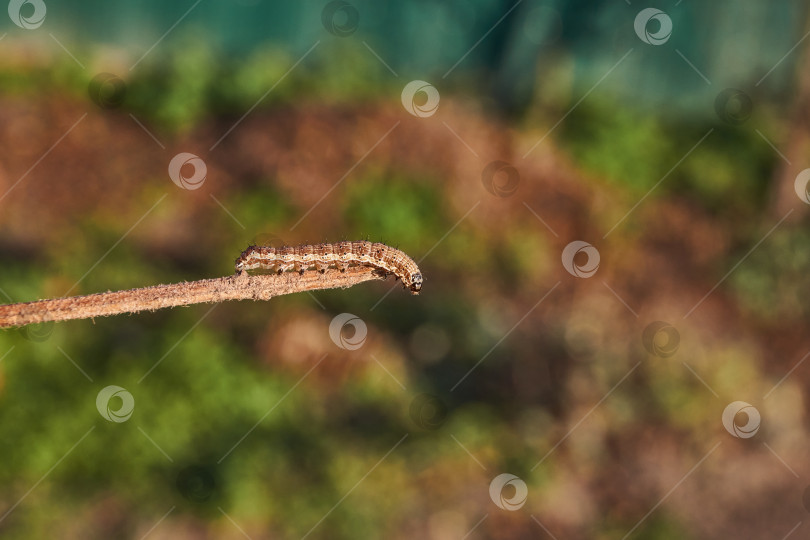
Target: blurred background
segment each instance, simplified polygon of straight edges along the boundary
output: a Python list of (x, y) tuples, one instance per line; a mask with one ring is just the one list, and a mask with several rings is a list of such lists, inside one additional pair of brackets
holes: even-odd
[(0, 332), (0, 531), (4, 538), (698, 538), (804, 538), (810, 536), (810, 467), (807, 411), (810, 236), (807, 226), (810, 99), (807, 6), (800, 1), (762, 2), (495, 0), (382, 2), (229, 0), (162, 2), (12, 0), (0, 23), (0, 289), (3, 303), (227, 276), (237, 255), (250, 244), (279, 245), (366, 238), (396, 246), (418, 260), (426, 282), (416, 298), (391, 280), (258, 302), (234, 302), (13, 329)]

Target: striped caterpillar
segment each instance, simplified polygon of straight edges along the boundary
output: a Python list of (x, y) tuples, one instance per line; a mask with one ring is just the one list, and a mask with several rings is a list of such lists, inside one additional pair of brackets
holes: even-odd
[(387, 274), (394, 274), (396, 278), (402, 279), (404, 285), (415, 295), (419, 294), (422, 286), (422, 276), (415, 262), (403, 252), (384, 244), (365, 241), (331, 243), (289, 247), (249, 246), (236, 261), (236, 269), (238, 273), (249, 270), (260, 269), (281, 273), (292, 270), (302, 273), (312, 268), (322, 273), (329, 267), (334, 267), (344, 272), (350, 265), (373, 267)]

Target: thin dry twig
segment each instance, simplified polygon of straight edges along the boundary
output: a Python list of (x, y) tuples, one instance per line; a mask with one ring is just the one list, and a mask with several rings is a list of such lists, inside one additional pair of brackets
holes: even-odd
[(372, 267), (356, 266), (342, 272), (336, 269), (330, 269), (323, 273), (311, 271), (300, 274), (293, 272), (268, 275), (249, 275), (245, 273), (219, 278), (78, 296), (23, 303), (0, 305), (0, 328), (19, 326), (43, 322), (90, 318), (202, 303), (216, 303), (228, 300), (267, 300), (277, 296), (320, 289), (345, 288), (370, 280), (384, 279), (385, 275)]

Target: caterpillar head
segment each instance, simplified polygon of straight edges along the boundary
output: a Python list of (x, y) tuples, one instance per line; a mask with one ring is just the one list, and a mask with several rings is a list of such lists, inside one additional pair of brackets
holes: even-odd
[(411, 276), (410, 284), (409, 289), (413, 295), (418, 295), (421, 289), (423, 280), (421, 273), (417, 272)]

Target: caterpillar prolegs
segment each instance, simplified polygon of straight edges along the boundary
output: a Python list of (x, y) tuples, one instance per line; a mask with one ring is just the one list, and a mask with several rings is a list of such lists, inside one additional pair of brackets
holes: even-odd
[(315, 244), (290, 247), (249, 246), (236, 261), (236, 272), (259, 269), (281, 273), (292, 270), (302, 273), (313, 268), (322, 273), (328, 268), (334, 267), (344, 272), (351, 265), (372, 267), (399, 278), (414, 295), (418, 294), (422, 286), (422, 276), (416, 263), (402, 251), (383, 244), (364, 241)]

